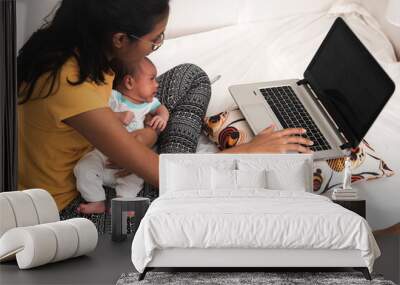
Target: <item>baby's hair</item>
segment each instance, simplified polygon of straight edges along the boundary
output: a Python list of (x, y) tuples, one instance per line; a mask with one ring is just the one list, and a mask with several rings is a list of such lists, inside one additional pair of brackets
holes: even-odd
[[(113, 70), (115, 73), (115, 77), (113, 83), (113, 87), (114, 89), (118, 87), (123, 81), (124, 77), (127, 75), (135, 76), (137, 74), (141, 67), (140, 66), (140, 62), (133, 64), (130, 66), (125, 65), (121, 62), (114, 62), (113, 65)], [(154, 63), (147, 57), (142, 58), (150, 64), (155, 67)]]
[(134, 75), (136, 71), (136, 66), (134, 65), (129, 66), (119, 61), (116, 61), (112, 63), (112, 68), (115, 74), (115, 77), (113, 83), (113, 87), (114, 89), (118, 87), (123, 81), (124, 77), (129, 74), (130, 75)]

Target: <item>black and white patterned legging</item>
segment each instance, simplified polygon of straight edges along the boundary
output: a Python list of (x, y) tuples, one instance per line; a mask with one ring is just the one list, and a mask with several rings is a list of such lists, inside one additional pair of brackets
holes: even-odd
[(192, 153), (196, 151), (197, 145), (201, 130), (203, 119), (206, 113), (211, 94), (211, 87), (209, 79), (206, 73), (196, 65), (190, 64), (182, 64), (170, 70), (158, 77), (159, 89), (157, 97), (163, 105), (165, 105), (170, 113), (170, 117), (166, 128), (161, 134), (158, 141), (158, 153)]
[[(191, 64), (181, 64), (164, 73), (157, 78), (159, 84), (159, 88), (157, 96), (161, 103), (166, 106), (170, 114), (169, 120), (166, 128), (160, 135), (157, 143), (158, 153), (192, 153), (196, 151), (197, 146), (202, 127), (203, 121), (209, 102), (211, 94), (211, 88), (210, 81), (206, 73), (202, 69), (195, 65)], [(100, 214), (84, 215), (76, 213), (76, 209), (84, 200), (79, 196), (60, 212), (60, 216), (62, 220), (77, 217), (84, 217), (93, 221), (100, 233), (104, 233), (109, 228), (110, 220), (109, 213)], [(158, 196), (157, 189), (145, 183), (145, 189), (139, 195), (145, 196), (153, 199)], [(113, 198), (116, 193), (112, 190), (107, 192), (107, 199)]]

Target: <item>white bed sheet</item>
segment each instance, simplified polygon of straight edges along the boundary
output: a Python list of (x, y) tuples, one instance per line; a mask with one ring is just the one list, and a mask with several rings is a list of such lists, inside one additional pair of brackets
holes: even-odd
[(154, 201), (140, 225), (132, 243), (132, 261), (137, 270), (141, 273), (152, 258), (155, 249), (178, 248), (269, 248), (278, 249), (282, 248), (291, 249), (358, 249), (367, 266), (371, 272), (375, 258), (379, 256), (380, 252), (367, 222), (360, 216), (332, 202), (325, 197), (304, 192), (282, 191), (276, 191), (261, 189), (249, 189), (240, 191), (229, 196), (199, 196), (196, 190), (177, 193), (166, 194)]
[[(241, 24), (168, 40), (160, 50), (152, 54), (152, 58), (155, 62), (161, 73), (180, 63), (191, 62), (200, 66), (212, 77), (221, 74), (222, 78), (212, 86), (212, 95), (207, 115), (212, 115), (236, 107), (228, 91), (228, 86), (235, 84), (291, 78), (301, 78), (304, 71), (337, 16), (343, 17), (347, 23), (389, 74), (397, 85), (395, 94), (366, 135), (366, 139), (395, 173), (400, 173), (400, 154), (398, 147), (400, 140), (400, 63), (396, 63), (394, 50), (390, 42), (380, 29), (378, 24), (364, 8), (353, 1), (339, 1), (327, 12), (308, 13), (253, 23)], [(368, 220), (374, 229), (382, 228), (397, 223), (400, 212), (398, 205), (400, 198), (400, 192), (397, 187), (400, 183), (400, 174), (391, 177), (372, 181), (357, 183), (355, 187), (359, 189), (360, 196), (368, 200), (367, 207)], [(198, 153), (211, 153), (219, 151), (206, 137), (202, 136), (197, 149)]]
[(394, 50), (389, 40), (381, 31), (375, 20), (359, 4), (345, 3), (333, 5), (330, 11), (297, 15), (251, 23), (245, 23), (227, 27), (167, 40), (161, 49), (150, 56), (161, 73), (179, 64), (188, 62), (197, 64), (205, 70), (211, 78), (217, 75), (222, 75), (221, 79), (212, 86), (212, 95), (207, 115), (212, 115), (235, 107), (235, 103), (229, 94), (228, 87), (234, 84), (295, 78), (302, 78), (305, 70), (337, 16), (341, 15), (375, 57), (381, 62), (387, 63), (396, 61)]

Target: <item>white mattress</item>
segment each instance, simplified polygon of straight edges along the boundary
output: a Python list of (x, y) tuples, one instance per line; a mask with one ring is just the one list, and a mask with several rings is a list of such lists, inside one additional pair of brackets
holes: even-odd
[(138, 271), (142, 272), (148, 263), (152, 260), (155, 249), (178, 248), (269, 248), (278, 249), (282, 248), (291, 249), (356, 249), (360, 251), (366, 265), (371, 271), (375, 259), (380, 253), (367, 222), (360, 216), (335, 204), (328, 199), (324, 197), (305, 192), (277, 191), (258, 189), (239, 190), (234, 195), (217, 197), (199, 196), (196, 190), (190, 191), (167, 193), (153, 202), (141, 223), (132, 244), (132, 261)]

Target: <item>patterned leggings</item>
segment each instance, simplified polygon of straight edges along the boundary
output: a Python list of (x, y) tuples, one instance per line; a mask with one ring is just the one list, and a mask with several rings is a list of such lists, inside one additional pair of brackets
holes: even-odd
[[(191, 64), (182, 64), (171, 69), (158, 77), (159, 87), (157, 98), (166, 106), (170, 113), (170, 117), (166, 128), (160, 135), (157, 143), (158, 153), (194, 153), (196, 150), (203, 123), (203, 119), (206, 113), (211, 94), (211, 87), (209, 79), (207, 75), (202, 69), (195, 65)], [(76, 213), (76, 209), (80, 203), (86, 202), (79, 196), (60, 212), (60, 217), (62, 220), (77, 217), (84, 217), (93, 221), (98, 229), (99, 233), (104, 233), (109, 231), (110, 221), (110, 214), (107, 212), (103, 214), (98, 214), (84, 215)], [(152, 200), (158, 196), (158, 190), (145, 183), (144, 190), (138, 195), (148, 197)], [(114, 189), (107, 189), (106, 194), (108, 203), (108, 209), (110, 199), (116, 196)]]

